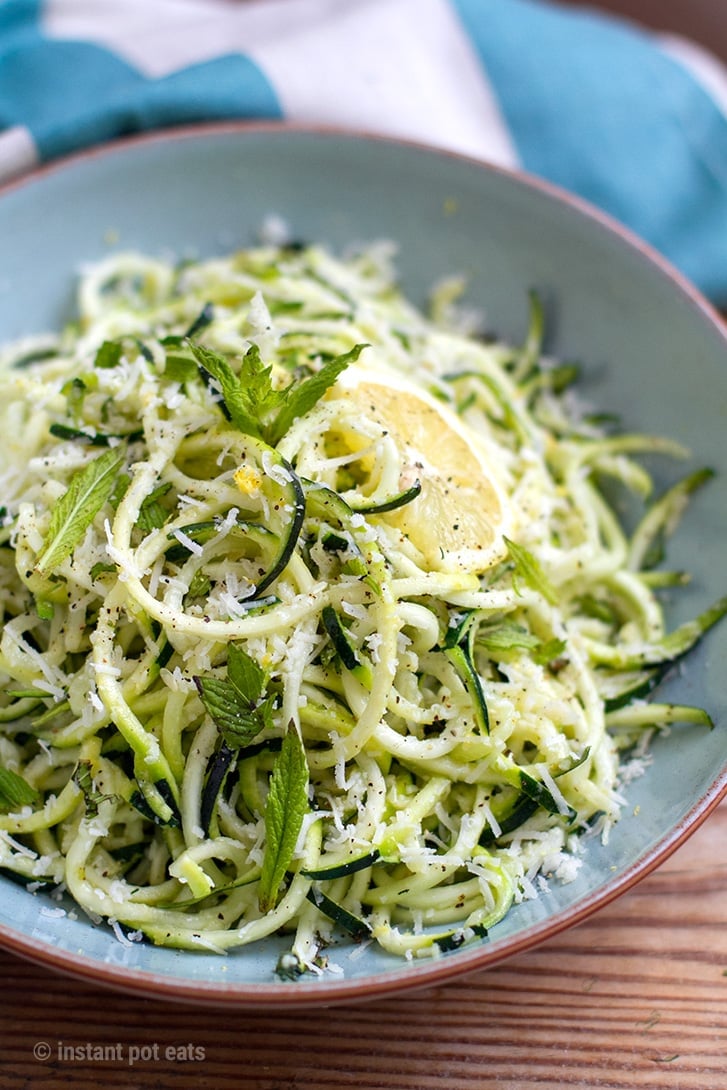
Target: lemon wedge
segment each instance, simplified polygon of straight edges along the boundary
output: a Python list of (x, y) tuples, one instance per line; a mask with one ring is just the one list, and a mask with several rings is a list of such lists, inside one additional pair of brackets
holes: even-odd
[(339, 379), (331, 394), (344, 399), (363, 418), (369, 420), (394, 440), (401, 459), (400, 487), (405, 490), (419, 480), (421, 491), (415, 500), (400, 508), (376, 516), (401, 532), (421, 555), (424, 568), (437, 571), (482, 573), (501, 560), (508, 552), (503, 537), (508, 531), (508, 502), (478, 438), (449, 407), (395, 372), (350, 367)]

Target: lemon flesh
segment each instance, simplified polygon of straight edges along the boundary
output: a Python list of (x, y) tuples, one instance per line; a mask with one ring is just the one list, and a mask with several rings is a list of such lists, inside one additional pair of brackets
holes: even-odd
[(341, 377), (337, 392), (394, 440), (400, 454), (402, 467), (400, 482), (402, 490), (420, 481), (421, 491), (413, 502), (378, 517), (399, 530), (421, 554), (423, 565), (430, 570), (482, 573), (503, 558), (507, 551), (503, 538), (506, 528), (506, 501), (474, 433), (444, 404), (400, 378), (385, 381), (353, 371)]

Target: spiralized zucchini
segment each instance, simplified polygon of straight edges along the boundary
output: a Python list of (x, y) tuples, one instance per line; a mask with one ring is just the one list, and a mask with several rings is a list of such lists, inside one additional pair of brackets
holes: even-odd
[(83, 273), (76, 322), (56, 338), (28, 339), (5, 350), (2, 371), (2, 528), (0, 532), (0, 863), (36, 888), (61, 885), (87, 914), (163, 945), (221, 953), (282, 931), (291, 944), (276, 970), (288, 978), (326, 967), (326, 947), (343, 931), (406, 957), (433, 954), (485, 936), (513, 904), (577, 870), (585, 831), (607, 831), (622, 807), (619, 752), (673, 721), (709, 724), (706, 712), (642, 699), (725, 611), (725, 601), (669, 634), (656, 592), (685, 578), (656, 567), (660, 546), (707, 471), (693, 473), (650, 503), (636, 528), (623, 529), (601, 486), (607, 478), (645, 499), (653, 482), (634, 456), (647, 452), (682, 457), (679, 445), (652, 436), (607, 434), (577, 413), (570, 389), (576, 370), (541, 358), (542, 313), (534, 298), (527, 342), (519, 349), (458, 332), (452, 285), (443, 285), (427, 318), (398, 294), (386, 246), (373, 246), (340, 260), (318, 247), (260, 247), (219, 259), (175, 264), (134, 254), (116, 255)]

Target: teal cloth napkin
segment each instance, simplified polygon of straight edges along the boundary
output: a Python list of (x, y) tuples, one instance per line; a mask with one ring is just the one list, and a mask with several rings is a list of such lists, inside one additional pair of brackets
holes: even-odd
[(719, 304), (727, 301), (727, 76), (717, 60), (688, 42), (659, 37), (592, 11), (533, 0), (0, 0), (0, 179), (15, 176), (36, 164), (120, 135), (164, 126), (222, 118), (275, 119), (334, 124), (424, 141), (538, 175), (588, 199), (648, 240)]

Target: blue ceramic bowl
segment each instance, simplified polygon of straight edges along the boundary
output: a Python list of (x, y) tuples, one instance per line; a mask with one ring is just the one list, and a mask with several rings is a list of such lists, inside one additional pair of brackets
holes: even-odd
[[(586, 364), (586, 393), (598, 406), (621, 414), (625, 428), (656, 431), (681, 440), (695, 452), (695, 462), (722, 472), (695, 500), (670, 549), (670, 564), (693, 571), (693, 583), (675, 602), (668, 621), (676, 624), (727, 592), (727, 337), (719, 320), (698, 293), (649, 250), (599, 213), (539, 182), (426, 148), (340, 132), (234, 125), (175, 131), (109, 146), (54, 166), (0, 191), (0, 230), (4, 259), (0, 277), (0, 341), (58, 326), (71, 315), (75, 274), (82, 264), (118, 248), (205, 256), (252, 243), (265, 216), (275, 212), (288, 222), (295, 236), (339, 246), (385, 237), (397, 240), (404, 291), (421, 303), (432, 283), (446, 273), (465, 272), (471, 301), (486, 311), (490, 327), (504, 338), (520, 340), (526, 328), (527, 289), (537, 288), (548, 306), (548, 351)], [(340, 1002), (427, 985), (494, 963), (580, 921), (631, 886), (679, 845), (727, 792), (727, 625), (722, 625), (689, 657), (686, 667), (663, 688), (664, 699), (705, 706), (715, 718), (716, 729), (677, 728), (654, 743), (652, 769), (629, 787), (629, 803), (607, 846), (592, 840), (576, 881), (515, 907), (484, 944), (446, 954), (437, 960), (404, 964), (374, 949), (340, 948), (334, 958), (346, 972), (308, 982), (282, 983), (273, 974), (280, 946), (273, 940), (223, 957), (119, 943), (108, 928), (49, 914), (47, 901), (0, 877), (0, 945), (58, 970), (129, 991), (232, 1006), (288, 1006)]]

